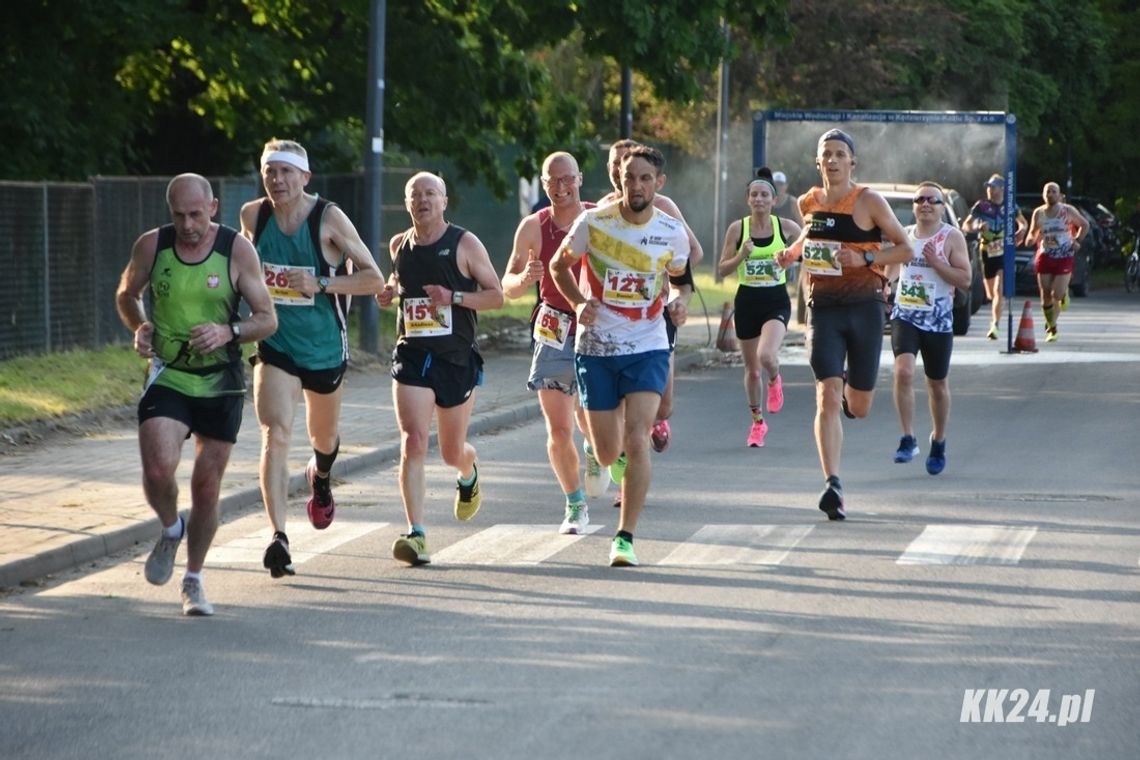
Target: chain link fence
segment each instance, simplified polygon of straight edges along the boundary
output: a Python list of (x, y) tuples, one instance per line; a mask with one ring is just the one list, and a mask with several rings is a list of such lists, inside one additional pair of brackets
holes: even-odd
[[(16, 356), (129, 342), (130, 335), (118, 318), (114, 295), (132, 245), (141, 233), (171, 221), (164, 196), (169, 177), (97, 177), (86, 183), (36, 183), (0, 181), (0, 268), (7, 280), (0, 285), (0, 361)], [(480, 187), (458, 186), (447, 213), (450, 220), (476, 232), (489, 251), (498, 272), (504, 268), (519, 217), (517, 199), (498, 202)], [(307, 189), (337, 203), (361, 231), (365, 189), (363, 174), (314, 176)], [(219, 204), (217, 221), (239, 229), (240, 206), (263, 193), (259, 177), (210, 178)], [(403, 185), (414, 170), (401, 167), (386, 168), (383, 175), (381, 229), (382, 241), (407, 227), (410, 221), (403, 205)], [(384, 241), (373, 253), (386, 276), (391, 268)]]

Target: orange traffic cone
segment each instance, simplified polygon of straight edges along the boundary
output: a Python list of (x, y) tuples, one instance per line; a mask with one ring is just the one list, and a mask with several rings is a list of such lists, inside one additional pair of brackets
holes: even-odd
[(716, 343), (716, 348), (723, 352), (734, 352), (740, 350), (734, 327), (732, 306), (729, 302), (725, 302), (723, 306), (721, 323), (718, 332)]
[(1013, 345), (1013, 352), (1023, 352), (1036, 353), (1038, 350), (1036, 346), (1032, 316), (1031, 302), (1027, 300), (1025, 303), (1019, 326), (1017, 335)]

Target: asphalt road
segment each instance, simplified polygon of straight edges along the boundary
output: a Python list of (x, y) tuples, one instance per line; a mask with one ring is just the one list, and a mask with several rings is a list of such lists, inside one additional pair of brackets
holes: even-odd
[(591, 502), (594, 533), (581, 537), (556, 536), (562, 501), (545, 459), (541, 421), (479, 438), (484, 509), (467, 525), (451, 519), (452, 476), (435, 457), (429, 469), (428, 526), (435, 562), (414, 570), (391, 560), (387, 548), (404, 526), (392, 468), (339, 484), (337, 522), (322, 534), (307, 528), (302, 500), (293, 504), (291, 537), (299, 574), (276, 582), (260, 566), (265, 518), (251, 512), (223, 524), (208, 563), (205, 586), (219, 614), (206, 620), (179, 616), (176, 581), (157, 589), (142, 580), (143, 555), (109, 559), (97, 570), (0, 600), (0, 756), (7, 758), (377, 758), (937, 758), (1135, 758), (1140, 750), (1140, 542), (1137, 452), (1140, 437), (1140, 298), (1120, 292), (1076, 301), (1062, 321), (1061, 340), (1032, 355), (1007, 356), (976, 334), (956, 342), (947, 470), (931, 478), (923, 468), (929, 424), (920, 390), (917, 432), (924, 454), (907, 466), (891, 462), (899, 434), (885, 358), (872, 417), (846, 423), (843, 474), (850, 518), (829, 524), (815, 506), (822, 482), (812, 437), (813, 391), (801, 348), (785, 351), (786, 409), (771, 418), (766, 448), (746, 449), (747, 421), (739, 368), (726, 361), (680, 376), (672, 446), (654, 459), (653, 487), (637, 533), (638, 569), (610, 569), (605, 559), (617, 516), (606, 498)]

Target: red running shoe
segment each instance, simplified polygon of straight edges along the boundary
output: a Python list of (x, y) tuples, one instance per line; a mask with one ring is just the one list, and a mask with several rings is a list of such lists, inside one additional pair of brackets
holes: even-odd
[(310, 522), (316, 530), (326, 529), (333, 521), (335, 513), (335, 501), (332, 495), (330, 477), (321, 478), (317, 474), (315, 456), (310, 459), (306, 468), (306, 477), (312, 491), (312, 495), (307, 504), (307, 511)]

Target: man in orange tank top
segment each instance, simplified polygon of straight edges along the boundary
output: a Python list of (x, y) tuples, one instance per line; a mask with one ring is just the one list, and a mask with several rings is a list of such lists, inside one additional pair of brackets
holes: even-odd
[(825, 131), (817, 143), (816, 165), (823, 183), (799, 197), (799, 207), (805, 223), (798, 241), (777, 256), (781, 267), (798, 258), (807, 274), (807, 302), (811, 309), (811, 365), (816, 381), (817, 408), (814, 429), (821, 466), (826, 482), (818, 504), (831, 520), (845, 520), (846, 512), (839, 474), (843, 437), (841, 411), (850, 418), (866, 417), (870, 411), (879, 365), (885, 316), (885, 267), (910, 261), (913, 254), (907, 235), (883, 196), (855, 183), (851, 174), (857, 164), (853, 139), (840, 129)]

